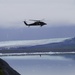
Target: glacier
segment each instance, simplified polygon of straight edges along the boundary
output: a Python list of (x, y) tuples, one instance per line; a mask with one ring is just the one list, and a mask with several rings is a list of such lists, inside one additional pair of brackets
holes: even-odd
[(6, 48), (15, 47), (19, 47), (23, 46), (21, 47), (26, 46), (30, 46), (41, 45), (51, 43), (61, 42), (67, 39), (71, 39), (69, 38), (55, 38), (51, 39), (47, 39), (37, 40), (23, 40), (11, 41), (4, 41), (0, 42), (0, 47), (8, 47)]

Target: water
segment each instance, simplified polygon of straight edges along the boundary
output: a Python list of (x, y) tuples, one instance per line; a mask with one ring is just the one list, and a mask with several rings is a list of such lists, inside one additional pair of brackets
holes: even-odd
[(22, 75), (75, 75), (75, 55), (60, 55), (54, 56), (42, 55), (44, 56), (39, 57), (41, 56), (16, 56), (4, 57), (0, 57), (3, 59), (8, 62), (11, 67), (12, 67)]

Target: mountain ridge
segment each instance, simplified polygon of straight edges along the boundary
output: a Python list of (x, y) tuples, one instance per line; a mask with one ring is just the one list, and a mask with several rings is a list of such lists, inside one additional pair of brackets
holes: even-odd
[(64, 40), (64, 41), (59, 42), (51, 43), (40, 45), (31, 46), (25, 47), (27, 46), (19, 47), (14, 48), (16, 47), (7, 48), (3, 48), (1, 51), (0, 49), (0, 52), (4, 52), (7, 53), (5, 52), (10, 53), (18, 53), (27, 52), (25, 53), (34, 52), (75, 52), (75, 37), (73, 38)]

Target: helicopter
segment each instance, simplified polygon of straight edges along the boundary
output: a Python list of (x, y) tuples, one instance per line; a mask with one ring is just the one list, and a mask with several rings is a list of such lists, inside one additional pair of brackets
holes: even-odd
[(31, 20), (29, 21), (34, 21), (34, 23), (29, 24), (28, 25), (26, 21), (23, 21), (26, 26), (41, 26), (41, 27), (48, 24), (46, 24), (46, 23), (40, 20)]

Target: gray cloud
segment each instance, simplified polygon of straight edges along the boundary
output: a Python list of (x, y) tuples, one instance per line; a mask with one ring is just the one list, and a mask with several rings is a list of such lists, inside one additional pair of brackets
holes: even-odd
[(48, 20), (48, 23), (54, 23), (63, 22), (75, 24), (74, 18), (75, 16), (75, 9), (74, 0), (5, 0), (7, 1), (3, 0), (0, 0), (0, 26), (6, 27), (9, 26), (7, 27), (17, 26), (15, 25), (21, 26), (20, 24), (22, 23), (20, 22), (26, 19), (41, 19), (46, 18), (44, 19)]
[(75, 26), (64, 26), (60, 27), (58, 26), (56, 27), (47, 27), (49, 28), (45, 27), (41, 27), (43, 28), (39, 27), (35, 28), (31, 27), (32, 28), (25, 27), (27, 28), (23, 27), (25, 28), (4, 28), (6, 29), (2, 28), (4, 29), (0, 28), (0, 41), (4, 41), (17, 40), (28, 40), (41, 39), (54, 38), (61, 38), (70, 37), (74, 37), (75, 35)]

